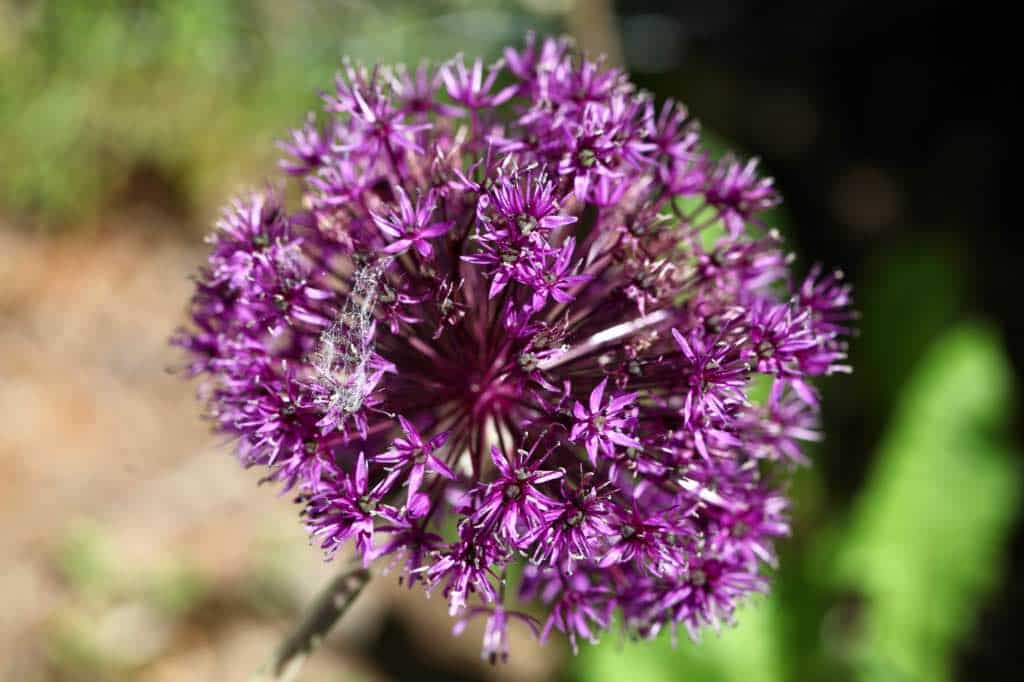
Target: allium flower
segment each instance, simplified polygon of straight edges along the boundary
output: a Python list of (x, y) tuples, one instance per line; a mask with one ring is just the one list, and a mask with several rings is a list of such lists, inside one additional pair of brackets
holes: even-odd
[[(230, 205), (219, 224), (191, 306), (193, 325), (176, 339), (190, 353), (189, 373), (206, 377), (201, 391), (218, 430), (237, 439), (239, 460), (298, 493), (306, 526), (330, 557), (349, 541), (366, 565), (398, 566), (401, 580), (441, 591), (459, 620), (486, 614), (485, 657), (504, 659), (509, 622), (519, 622), (546, 639), (556, 628), (570, 639), (593, 641), (616, 620), (637, 636), (728, 623), (739, 600), (768, 586), (762, 570), (776, 562), (771, 544), (789, 531), (775, 463), (804, 462), (801, 442), (818, 439), (814, 377), (843, 371), (851, 289), (838, 274), (823, 277), (817, 267), (797, 286), (765, 210), (779, 202), (770, 180), (758, 175), (756, 163), (709, 157), (684, 107), (670, 102), (659, 108), (618, 70), (571, 54), (567, 41), (532, 37), (495, 64), (462, 61), (410, 71), (346, 65), (325, 101), (324, 113), (289, 135), (282, 169), (298, 183), (302, 202), (289, 209), (273, 189), (259, 191)], [(523, 574), (517, 599), (533, 603), (538, 620), (514, 610), (512, 576)], [(750, 398), (758, 374), (772, 385), (763, 402)], [(526, 571), (508, 571), (513, 562), (528, 562)]]
[(408, 505), (410, 510), (425, 511), (422, 506), (428, 501), (423, 497), (418, 497), (418, 492), (427, 468), (451, 480), (455, 480), (456, 476), (446, 464), (433, 453), (447, 442), (450, 432), (442, 431), (426, 442), (413, 425), (402, 416), (397, 417), (406, 436), (395, 438), (390, 450), (373, 458), (377, 462), (391, 465), (394, 470), (402, 471), (407, 475)]
[(637, 393), (622, 394), (610, 398), (606, 403), (603, 399), (608, 380), (606, 376), (591, 392), (586, 406), (579, 402), (575, 403), (572, 413), (575, 421), (569, 434), (569, 441), (583, 443), (591, 464), (597, 466), (598, 455), (603, 454), (608, 457), (614, 457), (617, 447), (631, 447), (642, 448), (644, 445), (628, 434), (634, 431), (636, 426), (636, 410), (629, 409), (637, 397)]
[(388, 216), (373, 215), (374, 221), (382, 233), (393, 241), (384, 248), (383, 252), (389, 254), (402, 254), (412, 246), (425, 260), (433, 256), (431, 240), (446, 233), (452, 226), (452, 222), (438, 222), (430, 223), (430, 216), (434, 212), (436, 201), (433, 192), (429, 191), (420, 196), (414, 208), (403, 188), (399, 185), (396, 189), (398, 197), (399, 209)]

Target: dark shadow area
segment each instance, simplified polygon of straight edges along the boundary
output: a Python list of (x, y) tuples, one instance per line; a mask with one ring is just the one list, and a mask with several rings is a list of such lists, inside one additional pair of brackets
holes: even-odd
[[(827, 384), (825, 417), (829, 443), (819, 459), (834, 507), (851, 498), (862, 483), (891, 408), (895, 389), (903, 383), (925, 345), (954, 323), (980, 314), (998, 321), (1019, 379), (1024, 355), (1024, 327), (1019, 311), (1018, 262), (1024, 240), (1011, 226), (1011, 125), (1019, 88), (1006, 54), (1013, 41), (1007, 21), (992, 5), (945, 2), (761, 2), (734, 0), (727, 2), (618, 2), (627, 59), (647, 68), (636, 80), (660, 96), (680, 97), (697, 118), (713, 123), (713, 131), (757, 153), (782, 190), (793, 225), (786, 226), (804, 269), (815, 261), (840, 264), (855, 283), (864, 334), (851, 349), (856, 372), (849, 380)], [(959, 657), (958, 674), (964, 679), (998, 679), (1015, 668), (1015, 622), (1024, 605), (1024, 526), (1018, 525), (1003, 582)]]

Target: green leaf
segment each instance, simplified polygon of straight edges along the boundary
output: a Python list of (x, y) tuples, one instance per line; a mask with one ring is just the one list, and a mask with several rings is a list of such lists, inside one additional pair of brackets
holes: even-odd
[(836, 567), (840, 586), (856, 590), (866, 601), (857, 639), (849, 648), (859, 680), (899, 679), (941, 681), (949, 678), (953, 647), (972, 628), (977, 603), (997, 580), (1000, 560), (1019, 501), (1021, 478), (1015, 454), (998, 437), (1010, 418), (1013, 376), (996, 335), (986, 327), (966, 326), (948, 333), (929, 350), (912, 376), (895, 411), (891, 427), (880, 448), (876, 468), (854, 509), (847, 535), (841, 540)]
[(725, 627), (720, 634), (705, 630), (699, 643), (693, 643), (682, 632), (677, 646), (673, 648), (670, 637), (665, 633), (654, 642), (620, 642), (612, 633), (606, 634), (599, 646), (591, 647), (583, 644), (575, 663), (576, 678), (585, 682), (615, 679), (651, 682), (672, 682), (683, 679), (704, 682), (772, 682), (782, 679), (782, 663), (779, 658), (780, 647), (777, 641), (778, 604), (773, 597), (752, 600), (737, 610), (735, 627)]
[[(856, 409), (877, 418), (889, 415), (908, 380), (922, 358), (922, 349), (928, 348), (955, 323), (964, 307), (965, 274), (970, 266), (962, 262), (963, 248), (951, 238), (910, 239), (889, 245), (869, 255), (855, 293), (862, 318), (857, 322), (861, 335), (852, 346), (852, 363), (858, 374), (862, 388), (858, 392), (864, 403)], [(907, 310), (913, 310), (912, 324), (907, 323)], [(847, 396), (835, 395), (836, 400), (851, 400)]]

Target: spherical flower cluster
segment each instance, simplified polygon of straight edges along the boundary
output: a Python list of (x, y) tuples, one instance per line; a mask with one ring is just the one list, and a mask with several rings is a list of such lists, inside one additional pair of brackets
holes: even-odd
[[(671, 101), (660, 107), (617, 69), (573, 55), (567, 40), (530, 38), (492, 65), (462, 59), (410, 70), (345, 66), (316, 116), (281, 144), (302, 202), (291, 209), (274, 189), (261, 190), (229, 206), (218, 226), (191, 308), (192, 326), (177, 339), (189, 352), (191, 374), (206, 376), (200, 391), (219, 430), (236, 438), (239, 459), (296, 492), (306, 527), (329, 556), (348, 543), (367, 565), (396, 568), (404, 582), (442, 592), (461, 628), (468, 617), (486, 616), (485, 656), (505, 658), (509, 623), (524, 623), (544, 641), (557, 628), (576, 646), (618, 621), (632, 636), (728, 623), (739, 599), (766, 589), (763, 565), (774, 565), (773, 541), (789, 531), (777, 473), (804, 460), (800, 442), (817, 439), (815, 376), (843, 371), (850, 291), (838, 273), (792, 281), (787, 257), (763, 213), (779, 201), (770, 180), (759, 176), (755, 162), (710, 158), (685, 108)], [(535, 606), (511, 611), (513, 597)]]

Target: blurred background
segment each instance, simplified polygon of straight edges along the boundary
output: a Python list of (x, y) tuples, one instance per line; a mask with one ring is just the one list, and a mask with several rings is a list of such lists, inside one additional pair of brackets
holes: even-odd
[(816, 260), (842, 267), (853, 282), (862, 319), (851, 351), (855, 374), (825, 382), (825, 441), (794, 482), (794, 536), (785, 543), (773, 593), (741, 611), (737, 627), (691, 642), (622, 643), (614, 634), (573, 658), (561, 640), (540, 649), (515, 630), (510, 664), (493, 668), (479, 660), (479, 630), (451, 639), (443, 602), (400, 590), (392, 578), (378, 578), (299, 677), (304, 680), (847, 680), (1002, 680), (1014, 677), (1024, 599), (1020, 382), (1024, 342), (1018, 283), (1022, 231), (1010, 227), (1012, 104), (1020, 95), (1008, 62), (1010, 24), (981, 7), (918, 1), (755, 2), (751, 0), (295, 0), (0, 0), (0, 600), (0, 678), (13, 681), (246, 680), (332, 572), (306, 538), (289, 503), (238, 466), (201, 420), (191, 386), (167, 372), (181, 362), (165, 339), (184, 319), (190, 274), (204, 256), (202, 239), (227, 196), (274, 173), (276, 140), (313, 108), (344, 54), (371, 62), (446, 58), (456, 50), (493, 57), (527, 31), (570, 33), (588, 50), (608, 52), (659, 98), (680, 98), (716, 138), (762, 160), (787, 201), (778, 218), (803, 270)]

